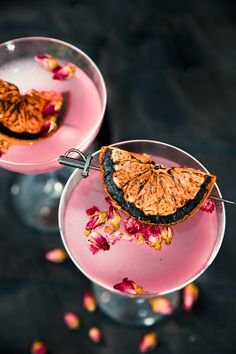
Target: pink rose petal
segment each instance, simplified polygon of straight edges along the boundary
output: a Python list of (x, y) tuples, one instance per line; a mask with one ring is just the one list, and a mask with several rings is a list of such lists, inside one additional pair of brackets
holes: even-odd
[[(110, 245), (114, 245), (115, 243), (121, 239), (121, 232), (117, 231), (114, 232), (106, 233), (106, 238), (108, 242)], [(106, 227), (105, 230), (108, 230)]]
[(56, 248), (51, 250), (46, 253), (45, 258), (49, 261), (53, 262), (54, 263), (62, 263), (68, 256), (66, 252), (62, 249), (60, 248)]
[(94, 254), (97, 253), (96, 249), (106, 251), (110, 249), (110, 245), (108, 244), (107, 239), (97, 232), (93, 230), (87, 238), (87, 242), (92, 246), (92, 250), (90, 247), (90, 251)]
[(119, 229), (120, 228), (120, 224), (121, 218), (119, 214), (112, 205), (109, 206), (108, 215), (108, 222), (111, 224), (115, 231)]
[(42, 110), (42, 113), (44, 117), (50, 116), (54, 116), (59, 114), (61, 110), (62, 105), (62, 101), (50, 101), (46, 103)]
[(38, 54), (36, 55), (35, 56), (35, 60), (47, 70), (50, 71), (52, 71), (59, 67), (59, 64), (56, 59), (52, 56), (48, 54), (42, 54), (44, 55)]
[(99, 343), (101, 341), (102, 337), (102, 335), (100, 329), (99, 329), (96, 327), (91, 327), (88, 332), (88, 334), (91, 340), (95, 343)]
[(96, 304), (96, 299), (91, 289), (89, 289), (85, 291), (83, 297), (83, 303), (84, 307), (87, 311), (92, 312), (96, 310), (97, 302)]
[(173, 313), (173, 306), (169, 299), (159, 296), (160, 297), (155, 297), (149, 300), (152, 310), (155, 313), (159, 313), (163, 315), (169, 315)]
[(140, 222), (134, 219), (130, 218), (126, 219), (124, 223), (125, 225), (125, 229), (128, 233), (132, 234), (136, 234), (140, 232), (142, 230), (143, 226)]
[(31, 354), (47, 354), (47, 349), (44, 343), (38, 340), (37, 340), (33, 342), (31, 348)]
[(58, 80), (66, 80), (71, 78), (74, 74), (76, 70), (76, 66), (75, 65), (71, 63), (67, 63), (67, 64), (61, 67), (59, 67), (54, 70), (53, 71), (53, 79)]
[(144, 289), (139, 285), (134, 282), (135, 281), (129, 280), (127, 279), (129, 278), (123, 278), (122, 282), (118, 283), (113, 286), (114, 288), (115, 289), (120, 291), (123, 292), (131, 294), (138, 294), (145, 293)]
[(95, 212), (100, 212), (98, 208), (94, 205), (93, 206), (89, 208), (86, 210), (86, 214), (89, 216), (91, 216), (95, 214)]
[(90, 218), (86, 226), (86, 229), (89, 230), (93, 230), (98, 228), (104, 225), (107, 219), (107, 213), (105, 212), (95, 212)]
[(206, 212), (211, 213), (215, 210), (215, 201), (211, 199), (207, 199), (202, 205), (200, 209), (201, 210)]
[(197, 287), (194, 283), (189, 283), (183, 290), (183, 306), (184, 310), (189, 311), (191, 311), (198, 298), (199, 294), (199, 291)]
[(70, 312), (66, 312), (64, 315), (64, 320), (66, 324), (69, 328), (75, 330), (73, 329), (78, 329), (80, 326), (80, 318), (74, 313)]
[(152, 332), (145, 334), (141, 339), (139, 343), (139, 351), (142, 353), (144, 353), (151, 350), (155, 349), (157, 345), (157, 342), (158, 338), (156, 333)]

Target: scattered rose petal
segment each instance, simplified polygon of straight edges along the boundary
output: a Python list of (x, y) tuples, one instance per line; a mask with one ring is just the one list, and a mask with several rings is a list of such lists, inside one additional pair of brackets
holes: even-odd
[(67, 64), (61, 67), (58, 67), (53, 70), (53, 79), (58, 80), (66, 80), (71, 78), (74, 74), (76, 70), (76, 66), (75, 65), (71, 63), (67, 63)]
[(169, 299), (165, 298), (166, 297), (162, 297), (158, 296), (160, 297), (155, 297), (149, 300), (152, 310), (155, 313), (159, 313), (163, 315), (168, 315), (173, 313), (173, 306)]
[(130, 218), (129, 218), (125, 220), (125, 223), (124, 221), (126, 231), (131, 234), (135, 234), (139, 233), (142, 229), (143, 225), (138, 221), (134, 219)]
[(106, 225), (104, 228), (104, 232), (106, 233), (110, 233), (109, 234), (114, 232), (114, 229), (109, 226)]
[(173, 238), (174, 233), (172, 228), (168, 226), (169, 227), (163, 227), (163, 229), (161, 231), (161, 236), (165, 243), (167, 245), (171, 244), (171, 242)]
[(92, 231), (88, 237), (87, 236), (87, 240), (90, 245), (90, 251), (94, 254), (98, 252), (100, 250), (106, 251), (110, 249), (110, 245), (108, 244), (107, 239), (97, 232), (96, 231)]
[(119, 229), (120, 227), (120, 222), (121, 218), (119, 214), (112, 205), (109, 206), (108, 215), (108, 220), (110, 224), (111, 224), (115, 231)]
[(95, 212), (100, 212), (98, 208), (94, 205), (93, 206), (89, 208), (86, 210), (86, 214), (89, 216), (91, 216), (95, 214)]
[(84, 306), (87, 311), (92, 312), (96, 310), (96, 299), (92, 291), (92, 290), (89, 289), (85, 291), (83, 298), (83, 304)]
[(91, 327), (88, 332), (88, 334), (91, 340), (95, 343), (99, 343), (101, 341), (102, 335), (100, 330), (96, 327)]
[(44, 124), (41, 129), (41, 134), (43, 137), (47, 136), (52, 129), (51, 128), (51, 122), (50, 120), (46, 120)]
[(105, 212), (95, 212), (90, 218), (86, 226), (86, 229), (89, 230), (93, 230), (98, 228), (104, 225), (107, 219), (107, 213)]
[(80, 318), (74, 313), (70, 312), (66, 312), (64, 315), (64, 320), (67, 326), (71, 329), (76, 329), (80, 328)]
[(118, 283), (113, 286), (114, 288), (115, 289), (120, 291), (123, 292), (131, 294), (137, 294), (146, 293), (144, 289), (139, 285), (134, 282), (135, 281), (129, 280), (127, 279), (129, 278), (123, 278), (122, 282)]
[(107, 196), (105, 198), (106, 202), (112, 205), (111, 199)]
[(212, 213), (215, 209), (215, 201), (211, 199), (207, 199), (202, 205), (200, 209), (200, 210), (205, 211), (209, 213)]
[(48, 54), (42, 54), (44, 55), (38, 54), (36, 55), (35, 56), (35, 60), (46, 69), (50, 71), (52, 71), (61, 66), (59, 64), (58, 61), (54, 57)]
[(158, 338), (156, 333), (152, 332), (149, 333), (145, 334), (141, 339), (139, 343), (139, 351), (142, 353), (144, 353), (150, 350), (156, 349), (157, 343)]
[(64, 261), (68, 257), (66, 252), (62, 249), (60, 248), (56, 248), (51, 250), (46, 253), (45, 258), (49, 261), (56, 263), (60, 263)]
[(148, 246), (153, 247), (157, 250), (160, 250), (162, 246), (162, 240), (161, 236), (160, 229), (158, 226), (146, 225), (144, 225), (142, 230), (144, 239)]
[(110, 245), (114, 245), (115, 243), (121, 239), (121, 233), (118, 231), (114, 231), (116, 232), (107, 233), (106, 236), (107, 240)]
[(199, 292), (198, 288), (197, 287), (194, 283), (189, 283), (183, 290), (183, 308), (187, 311), (191, 311), (191, 310), (196, 302), (198, 298)]
[(0, 157), (4, 154), (6, 153), (10, 146), (10, 143), (7, 142), (1, 139), (0, 140)]
[(45, 354), (47, 353), (47, 349), (44, 343), (38, 340), (32, 343), (31, 350), (31, 354)]
[(59, 114), (61, 110), (62, 106), (62, 101), (60, 100), (56, 101), (50, 101), (46, 103), (42, 110), (42, 113), (44, 117), (50, 116), (54, 116)]

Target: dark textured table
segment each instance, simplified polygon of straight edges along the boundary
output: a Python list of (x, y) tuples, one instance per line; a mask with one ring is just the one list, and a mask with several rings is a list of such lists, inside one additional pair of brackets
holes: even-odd
[[(178, 1), (132, 0), (108, 1), (103, 0), (9, 1), (1, 1), (0, 32), (0, 42), (23, 36), (47, 36), (65, 40), (79, 47), (91, 56), (102, 71), (108, 90), (107, 113), (101, 130), (91, 149), (95, 149), (100, 145), (127, 139), (145, 138), (163, 141), (178, 146), (196, 157), (218, 177), (218, 184), (226, 198), (236, 200), (235, 181), (236, 163), (236, 3), (232, 0)], [(94, 313), (88, 313), (82, 306), (82, 297), (84, 290), (90, 287), (90, 283), (75, 267), (70, 260), (60, 264), (54, 264), (45, 260), (45, 251), (62, 246), (59, 234), (43, 234), (25, 226), (15, 214), (11, 204), (10, 187), (17, 174), (0, 169), (0, 220), (1, 224), (0, 239), (0, 354), (29, 354), (32, 342), (37, 339), (43, 340), (51, 354), (109, 354), (138, 353), (138, 344), (141, 336), (151, 329), (125, 327), (113, 322), (98, 310)], [(159, 343), (154, 353), (208, 353), (235, 353), (236, 344), (236, 281), (235, 232), (236, 226), (235, 207), (226, 206), (227, 226), (223, 245), (214, 263), (197, 281), (200, 291), (199, 299), (192, 312), (187, 313), (180, 309), (168, 319), (151, 328), (159, 335)], [(73, 332), (64, 325), (63, 314), (67, 311), (75, 312), (81, 317), (82, 329)], [(104, 341), (97, 346), (88, 339), (87, 330), (94, 325), (102, 329)]]

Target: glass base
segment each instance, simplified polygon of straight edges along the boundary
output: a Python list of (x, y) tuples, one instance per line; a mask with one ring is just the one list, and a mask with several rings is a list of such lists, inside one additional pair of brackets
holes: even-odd
[(40, 231), (47, 232), (54, 232), (58, 231), (58, 210), (60, 198), (65, 184), (71, 173), (71, 169), (64, 168), (47, 174), (25, 175), (17, 175), (13, 185), (11, 187), (11, 194), (13, 207), (21, 220), (28, 226)]
[[(151, 326), (167, 317), (167, 315), (162, 315), (162, 314), (153, 312), (150, 303), (150, 299), (144, 298), (131, 298), (113, 293), (97, 285), (93, 284), (93, 290), (97, 300), (98, 307), (107, 315), (114, 320), (122, 324), (133, 326)], [(174, 311), (176, 309), (179, 303), (180, 299), (180, 293), (181, 292), (177, 291), (163, 296), (171, 302)]]

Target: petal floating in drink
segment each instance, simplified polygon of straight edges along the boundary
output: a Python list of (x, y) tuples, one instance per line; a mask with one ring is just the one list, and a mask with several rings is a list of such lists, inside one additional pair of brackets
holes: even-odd
[(164, 241), (166, 245), (172, 244), (171, 243), (171, 242), (173, 238), (174, 233), (172, 228), (168, 226), (169, 227), (163, 227), (161, 231), (161, 237)]
[(158, 226), (154, 225), (144, 225), (142, 230), (143, 236), (145, 241), (148, 246), (153, 247), (158, 250), (160, 250), (162, 246), (162, 241), (160, 229)]
[(54, 263), (61, 263), (66, 260), (66, 259), (68, 256), (64, 249), (58, 248), (56, 248), (51, 250), (46, 253), (45, 258), (49, 261), (53, 262)]
[(64, 320), (67, 326), (71, 329), (76, 329), (80, 328), (81, 321), (80, 320), (79, 316), (74, 313), (70, 312), (66, 312), (64, 315)]
[(47, 70), (50, 71), (52, 71), (59, 67), (61, 67), (60, 66), (56, 58), (48, 54), (38, 54), (36, 55), (35, 56), (35, 60)]
[(98, 252), (100, 250), (106, 251), (110, 249), (110, 245), (108, 243), (107, 239), (99, 233), (95, 231), (92, 231), (87, 238), (87, 241), (91, 247), (92, 248), (89, 248), (92, 253), (94, 254)]
[(205, 211), (209, 213), (212, 213), (215, 209), (215, 201), (211, 199), (207, 199), (202, 205), (200, 209), (200, 210)]
[(46, 103), (42, 110), (42, 113), (44, 117), (58, 115), (60, 113), (62, 106), (62, 101), (50, 101)]
[(42, 341), (37, 340), (33, 342), (31, 348), (31, 354), (45, 354), (47, 353), (47, 349), (45, 345)]
[(10, 142), (9, 144), (8, 142), (1, 139), (0, 140), (0, 159), (2, 155), (5, 154), (10, 146)]
[(59, 67), (54, 70), (53, 71), (53, 79), (58, 80), (65, 80), (69, 79), (74, 75), (76, 70), (76, 66), (75, 65), (71, 63), (67, 63), (67, 64), (61, 67)]
[(197, 287), (194, 283), (189, 283), (183, 290), (183, 308), (187, 311), (191, 311), (191, 310), (196, 302), (198, 298), (199, 292), (198, 288)]
[(152, 310), (154, 313), (158, 313), (164, 315), (168, 315), (173, 313), (173, 306), (169, 299), (168, 299), (165, 297), (154, 297), (149, 300)]
[(100, 329), (99, 329), (96, 327), (91, 327), (88, 332), (88, 334), (91, 340), (95, 343), (99, 343), (101, 341), (102, 337), (102, 335)]
[(144, 353), (151, 350), (155, 349), (157, 345), (157, 342), (158, 338), (156, 333), (155, 332), (152, 332), (145, 334), (141, 339), (139, 343), (139, 351), (142, 353)]
[(131, 294), (137, 294), (146, 293), (144, 289), (139, 285), (134, 282), (135, 281), (130, 280), (127, 278), (123, 278), (122, 282), (118, 283), (113, 286), (114, 288), (115, 289), (120, 291), (123, 292)]
[(98, 228), (104, 225), (107, 219), (107, 213), (105, 212), (98, 212), (96, 211), (90, 218), (86, 226), (86, 229), (89, 230), (93, 230)]
[(83, 304), (86, 310), (90, 312), (92, 312), (96, 310), (96, 306), (97, 306), (96, 302), (96, 298), (95, 298), (94, 294), (91, 289), (89, 289), (85, 291), (83, 297)]
[(91, 216), (95, 214), (95, 212), (100, 212), (100, 210), (96, 207), (98, 206), (93, 205), (93, 206), (89, 208), (86, 210), (86, 214), (89, 216)]
[(120, 228), (120, 224), (121, 218), (119, 214), (116, 210), (112, 205), (109, 206), (108, 215), (108, 221), (114, 229), (115, 231), (119, 229)]
[(141, 231), (143, 226), (140, 222), (132, 218), (129, 218), (125, 220), (125, 228), (127, 232), (131, 234), (135, 234)]

